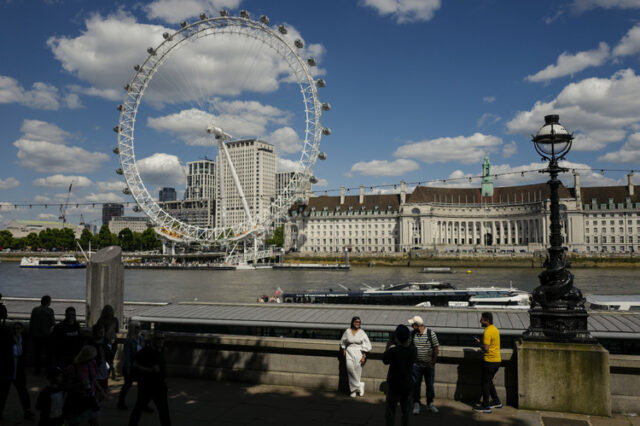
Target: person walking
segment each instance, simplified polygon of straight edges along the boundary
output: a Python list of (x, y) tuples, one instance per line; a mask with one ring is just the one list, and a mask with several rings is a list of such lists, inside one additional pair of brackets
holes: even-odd
[(473, 410), (478, 412), (491, 413), (493, 408), (502, 408), (502, 404), (497, 394), (495, 387), (493, 383), (493, 379), (499, 368), (501, 362), (500, 347), (500, 336), (498, 328), (493, 323), (493, 315), (489, 312), (482, 312), (480, 321), (484, 331), (482, 339), (475, 338), (481, 349), (484, 354), (481, 383), (482, 393), (482, 399), (481, 404), (474, 407)]
[(67, 390), (67, 396), (65, 400), (63, 410), (66, 423), (71, 426), (79, 425), (85, 422), (92, 426), (97, 426), (99, 423), (100, 407), (98, 401), (98, 395), (106, 397), (106, 390), (102, 389), (97, 379), (97, 371), (96, 360), (97, 352), (95, 347), (91, 345), (85, 345), (81, 349), (71, 364), (67, 367), (66, 372), (67, 381), (65, 386)]
[(110, 366), (110, 374), (115, 381), (116, 375), (114, 364), (114, 359), (117, 352), (117, 335), (119, 331), (119, 320), (115, 315), (113, 307), (107, 304), (103, 308), (99, 319), (96, 324), (97, 324), (104, 328), (106, 341), (109, 348), (107, 360)]
[(1, 419), (12, 382), (16, 389), (21, 404), (23, 409), (25, 419), (30, 419), (34, 416), (30, 409), (30, 398), (26, 386), (25, 361), (25, 353), (24, 340), (22, 335), (23, 327), (21, 323), (17, 322), (11, 326), (10, 331), (3, 327), (0, 337), (0, 419)]
[(411, 343), (416, 347), (417, 353), (417, 359), (412, 368), (414, 385), (413, 398), (413, 414), (416, 415), (420, 413), (420, 402), (421, 388), (423, 377), (426, 387), (426, 406), (429, 411), (436, 414), (438, 411), (434, 404), (435, 394), (434, 388), (435, 366), (439, 351), (439, 345), (436, 333), (432, 330), (425, 327), (423, 320), (420, 316), (415, 316), (407, 321), (413, 329), (411, 336)]
[(150, 401), (154, 402), (158, 411), (161, 426), (171, 426), (171, 421), (168, 406), (167, 388), (165, 380), (164, 335), (159, 332), (155, 332), (150, 338), (150, 344), (146, 344), (144, 348), (135, 354), (134, 367), (138, 382), (138, 392), (137, 399), (129, 419), (129, 426), (137, 426), (140, 420), (141, 414)]
[(383, 355), (383, 363), (389, 366), (387, 381), (388, 388), (385, 403), (385, 422), (386, 426), (393, 426), (395, 421), (395, 411), (398, 404), (401, 406), (401, 426), (407, 426), (409, 421), (410, 407), (410, 396), (413, 388), (412, 369), (417, 357), (417, 351), (414, 345), (410, 345), (410, 331), (405, 325), (398, 325), (387, 344), (386, 349)]
[(362, 369), (366, 361), (367, 354), (372, 348), (370, 341), (367, 335), (361, 327), (361, 319), (357, 316), (353, 317), (349, 328), (345, 330), (341, 339), (341, 346), (343, 355), (345, 358), (351, 397), (363, 396), (365, 392), (365, 385), (361, 380)]
[(64, 370), (71, 364), (83, 345), (83, 340), (80, 331), (80, 326), (76, 319), (76, 311), (74, 307), (70, 306), (65, 309), (65, 319), (54, 326), (52, 337), (54, 344), (54, 353), (56, 366)]
[(40, 306), (34, 307), (31, 313), (29, 325), (29, 333), (32, 339), (34, 348), (34, 371), (36, 375), (40, 375), (42, 371), (47, 371), (53, 367), (52, 358), (51, 337), (55, 321), (54, 312), (51, 306), (51, 298), (48, 294), (41, 297)]
[(123, 366), (122, 373), (124, 378), (124, 382), (119, 394), (118, 404), (118, 408), (124, 410), (128, 408), (126, 404), (126, 396), (134, 381), (133, 368), (135, 360), (135, 354), (144, 347), (144, 338), (140, 335), (141, 327), (139, 322), (135, 321), (129, 322), (127, 337), (124, 343), (123, 360), (122, 358)]

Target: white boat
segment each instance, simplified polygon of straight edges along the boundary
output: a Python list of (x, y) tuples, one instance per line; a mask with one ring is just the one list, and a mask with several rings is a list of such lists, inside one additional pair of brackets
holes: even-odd
[(435, 274), (442, 273), (455, 273), (455, 272), (452, 268), (448, 267), (424, 267), (421, 272), (424, 273), (437, 273)]
[(590, 295), (586, 297), (588, 309), (599, 311), (633, 311), (637, 312), (640, 311), (640, 295)]
[(68, 269), (85, 268), (86, 264), (78, 261), (75, 256), (65, 255), (66, 256), (54, 257), (23, 257), (20, 263), (20, 268), (53, 268)]
[(412, 282), (377, 288), (370, 287), (357, 291), (353, 291), (343, 286), (343, 290), (284, 292), (280, 297), (284, 303), (322, 303), (345, 304), (390, 305), (405, 305), (423, 307), (454, 307), (486, 309), (501, 308), (529, 309), (529, 296), (528, 292), (509, 287), (477, 287), (462, 289), (457, 289), (449, 283), (434, 281), (429, 282)]

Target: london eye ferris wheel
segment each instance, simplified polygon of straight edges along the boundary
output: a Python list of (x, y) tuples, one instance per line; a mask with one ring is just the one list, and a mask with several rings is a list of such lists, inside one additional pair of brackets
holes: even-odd
[[(227, 245), (245, 241), (260, 241), (273, 223), (284, 217), (294, 203), (303, 203), (309, 183), (318, 183), (312, 169), (318, 159), (325, 160), (326, 156), (320, 149), (321, 137), (332, 132), (321, 124), (322, 113), (330, 109), (329, 104), (320, 102), (317, 91), (326, 85), (323, 79), (313, 77), (318, 74), (315, 57), (302, 57), (310, 53), (301, 39), (296, 37), (295, 30), (283, 26), (271, 26), (266, 15), (254, 21), (245, 10), (236, 17), (223, 10), (218, 17), (210, 17), (203, 13), (195, 23), (183, 22), (175, 33), (163, 32), (161, 44), (147, 49), (148, 56), (142, 63), (134, 66), (135, 74), (125, 88), (124, 102), (117, 107), (120, 112), (119, 124), (113, 129), (118, 135), (118, 144), (114, 151), (119, 156), (121, 167), (116, 171), (125, 178), (124, 193), (132, 196), (137, 204), (133, 211), (144, 212), (162, 237), (176, 242)], [(162, 207), (149, 192), (148, 186), (171, 186), (161, 178), (172, 173), (153, 173), (147, 170), (150, 160), (178, 163), (183, 171), (185, 162), (201, 154), (210, 155), (211, 150), (216, 150), (218, 161), (216, 208), (219, 212), (214, 225), (194, 224)], [(229, 144), (235, 140), (231, 135), (247, 138), (260, 138), (271, 135), (277, 147), (294, 159), (286, 161), (292, 172), (287, 184), (269, 198), (269, 208), (259, 210), (248, 205), (246, 190), (236, 172), (237, 167), (229, 153)], [(227, 200), (232, 197), (241, 201), (241, 220), (226, 221)], [(280, 137), (289, 141), (287, 145), (277, 143)], [(173, 149), (180, 155), (165, 154)], [(280, 127), (269, 133), (270, 127)]]

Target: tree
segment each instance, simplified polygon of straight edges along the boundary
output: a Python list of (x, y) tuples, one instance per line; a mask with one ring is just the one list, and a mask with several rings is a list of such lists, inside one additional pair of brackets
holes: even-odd
[(106, 224), (101, 227), (96, 239), (97, 244), (99, 248), (104, 248), (113, 245), (117, 241), (113, 237), (113, 235)]
[(31, 247), (33, 249), (41, 247), (41, 245), (39, 237), (37, 233), (33, 232), (31, 232), (25, 237), (25, 241), (26, 245)]
[(284, 243), (284, 225), (281, 225), (281, 226), (275, 229), (271, 238), (265, 240), (265, 244), (268, 245), (274, 245), (278, 247), (282, 247)]
[(88, 249), (90, 244), (88, 243), (92, 242), (93, 234), (89, 229), (85, 228), (82, 232), (79, 240), (80, 244), (83, 249)]
[(160, 247), (162, 243), (157, 237), (157, 235), (153, 229), (154, 228), (149, 228), (141, 234), (141, 238), (142, 246), (144, 250), (149, 250), (154, 249)]
[(0, 232), (0, 248), (9, 248), (11, 245), (12, 240), (13, 236), (11, 232), (7, 230), (3, 230), (1, 231)]
[(125, 228), (119, 232), (118, 237), (118, 243), (121, 247), (123, 251), (128, 251), (135, 250), (133, 235), (133, 232), (129, 228)]
[(55, 242), (56, 247), (65, 250), (69, 250), (74, 248), (75, 239), (75, 235), (74, 231), (70, 228), (62, 228), (64, 229), (54, 230)]

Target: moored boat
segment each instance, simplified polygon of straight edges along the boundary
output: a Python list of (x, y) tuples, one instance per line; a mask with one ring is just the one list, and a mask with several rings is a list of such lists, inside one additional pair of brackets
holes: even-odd
[(640, 311), (640, 295), (590, 295), (586, 297), (588, 309), (596, 311), (634, 311), (636, 312)]
[(432, 281), (430, 282), (412, 282), (377, 288), (368, 288), (356, 291), (345, 288), (341, 290), (290, 292), (283, 292), (279, 297), (282, 302), (287, 303), (363, 304), (368, 305), (401, 305), (426, 307), (430, 306), (437, 307), (503, 308), (527, 309), (529, 305), (529, 292), (512, 288), (490, 287), (478, 287), (462, 289), (457, 289), (449, 283)]
[(53, 257), (23, 257), (20, 263), (20, 268), (55, 268), (66, 269), (85, 268), (87, 264), (80, 262), (75, 256), (65, 255), (67, 256)]

